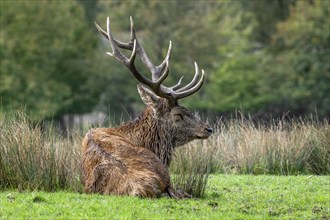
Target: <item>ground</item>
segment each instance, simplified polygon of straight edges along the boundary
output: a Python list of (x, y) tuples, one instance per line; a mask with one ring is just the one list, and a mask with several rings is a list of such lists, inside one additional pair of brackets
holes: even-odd
[(272, 176), (232, 175), (211, 175), (204, 198), (177, 200), (169, 198), (151, 199), (145, 199), (130, 197), (126, 197), (95, 195), (89, 195), (66, 191), (48, 192), (37, 191), (27, 192), (20, 192), (16, 190), (6, 190), (0, 191), (0, 219), (108, 219), (330, 219), (330, 176)]

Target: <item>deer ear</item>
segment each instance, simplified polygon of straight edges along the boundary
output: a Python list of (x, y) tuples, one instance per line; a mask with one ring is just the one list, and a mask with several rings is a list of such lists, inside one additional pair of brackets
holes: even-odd
[(138, 84), (137, 87), (139, 94), (142, 100), (147, 106), (151, 106), (154, 110), (156, 109), (160, 100), (158, 96), (153, 92), (142, 84)]

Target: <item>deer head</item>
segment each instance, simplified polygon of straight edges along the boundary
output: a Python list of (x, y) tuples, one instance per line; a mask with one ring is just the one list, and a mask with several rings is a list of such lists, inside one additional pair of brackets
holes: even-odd
[[(200, 72), (197, 64), (195, 61), (195, 74), (191, 82), (184, 86), (181, 86), (182, 76), (177, 84), (171, 87), (167, 87), (162, 84), (169, 73), (169, 62), (171, 55), (172, 46), (170, 41), (167, 54), (163, 62), (157, 66), (152, 63), (137, 39), (132, 18), (130, 16), (131, 35), (130, 40), (126, 43), (119, 41), (113, 37), (110, 27), (110, 21), (108, 16), (107, 23), (107, 30), (102, 29), (96, 22), (96, 26), (102, 35), (107, 38), (112, 48), (112, 52), (107, 52), (108, 55), (112, 56), (125, 65), (133, 75), (140, 83), (138, 86), (138, 91), (143, 101), (147, 106), (142, 116), (144, 123), (150, 128), (141, 129), (141, 124), (139, 128), (134, 130), (139, 139), (148, 140), (153, 143), (143, 143), (153, 145), (158, 143), (164, 141), (161, 145), (172, 145), (172, 147), (182, 145), (194, 139), (207, 139), (212, 133), (212, 129), (206, 124), (201, 121), (192, 113), (187, 109), (179, 105), (178, 100), (190, 96), (199, 90), (203, 84), (204, 80), (204, 70)], [(139, 72), (134, 63), (137, 55), (142, 62), (151, 72), (151, 80)], [(128, 50), (132, 52), (129, 58), (122, 53), (120, 49)], [(164, 139), (158, 141), (156, 137), (144, 137), (150, 134), (158, 131), (158, 139)]]

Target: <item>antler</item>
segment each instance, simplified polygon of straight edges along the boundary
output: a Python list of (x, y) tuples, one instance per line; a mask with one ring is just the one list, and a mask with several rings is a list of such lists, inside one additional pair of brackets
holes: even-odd
[[(183, 76), (176, 85), (171, 87), (167, 87), (162, 84), (168, 75), (169, 71), (169, 61), (171, 54), (171, 40), (169, 43), (169, 47), (166, 56), (164, 60), (161, 64), (157, 66), (153, 64), (145, 52), (142, 46), (138, 42), (135, 32), (134, 25), (132, 17), (130, 17), (131, 33), (131, 39), (126, 43), (116, 40), (113, 36), (110, 27), (110, 20), (108, 16), (107, 21), (107, 32), (103, 29), (95, 22), (97, 28), (103, 36), (107, 38), (112, 48), (112, 52), (107, 52), (108, 55), (112, 56), (125, 65), (135, 77), (139, 81), (143, 84), (147, 85), (154, 93), (160, 97), (173, 101), (189, 96), (198, 91), (201, 87), (204, 81), (204, 72), (202, 69), (202, 74), (199, 80), (199, 69), (197, 64), (195, 61), (195, 73), (194, 77), (191, 82), (184, 86), (180, 88)], [(134, 63), (137, 54), (143, 63), (145, 64), (150, 71), (152, 75), (152, 79), (151, 80), (147, 78), (137, 70)], [(132, 51), (130, 58), (126, 57), (119, 49), (119, 48), (128, 50)]]

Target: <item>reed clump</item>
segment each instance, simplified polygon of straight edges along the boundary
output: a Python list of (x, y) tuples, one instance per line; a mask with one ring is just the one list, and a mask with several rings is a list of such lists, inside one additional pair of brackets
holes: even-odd
[(212, 163), (211, 167), (214, 172), (218, 172), (234, 174), (266, 174), (287, 175), (308, 174), (325, 175), (330, 174), (330, 126), (327, 120), (321, 122), (314, 120), (281, 120), (270, 123), (256, 123), (246, 119), (237, 119), (226, 122), (218, 123), (217, 132), (207, 142), (208, 147), (214, 149), (210, 151), (213, 155)]
[(32, 123), (24, 112), (18, 111), (4, 115), (0, 120), (0, 126), (1, 130), (0, 135), (0, 187), (3, 188), (34, 189), (33, 190), (37, 189), (49, 191), (53, 191), (57, 189), (70, 189), (79, 190), (81, 187), (79, 181), (79, 156), (81, 141), (79, 136), (73, 133), (70, 138), (65, 138), (57, 132), (52, 124)]
[(176, 150), (174, 160), (171, 165), (170, 169), (172, 176), (172, 181), (175, 187), (175, 188), (183, 190), (189, 194), (194, 197), (200, 197), (204, 194), (207, 183), (208, 178), (212, 167), (213, 153), (215, 149), (208, 146), (206, 141), (201, 141), (200, 140), (193, 142), (187, 144), (187, 145)]

